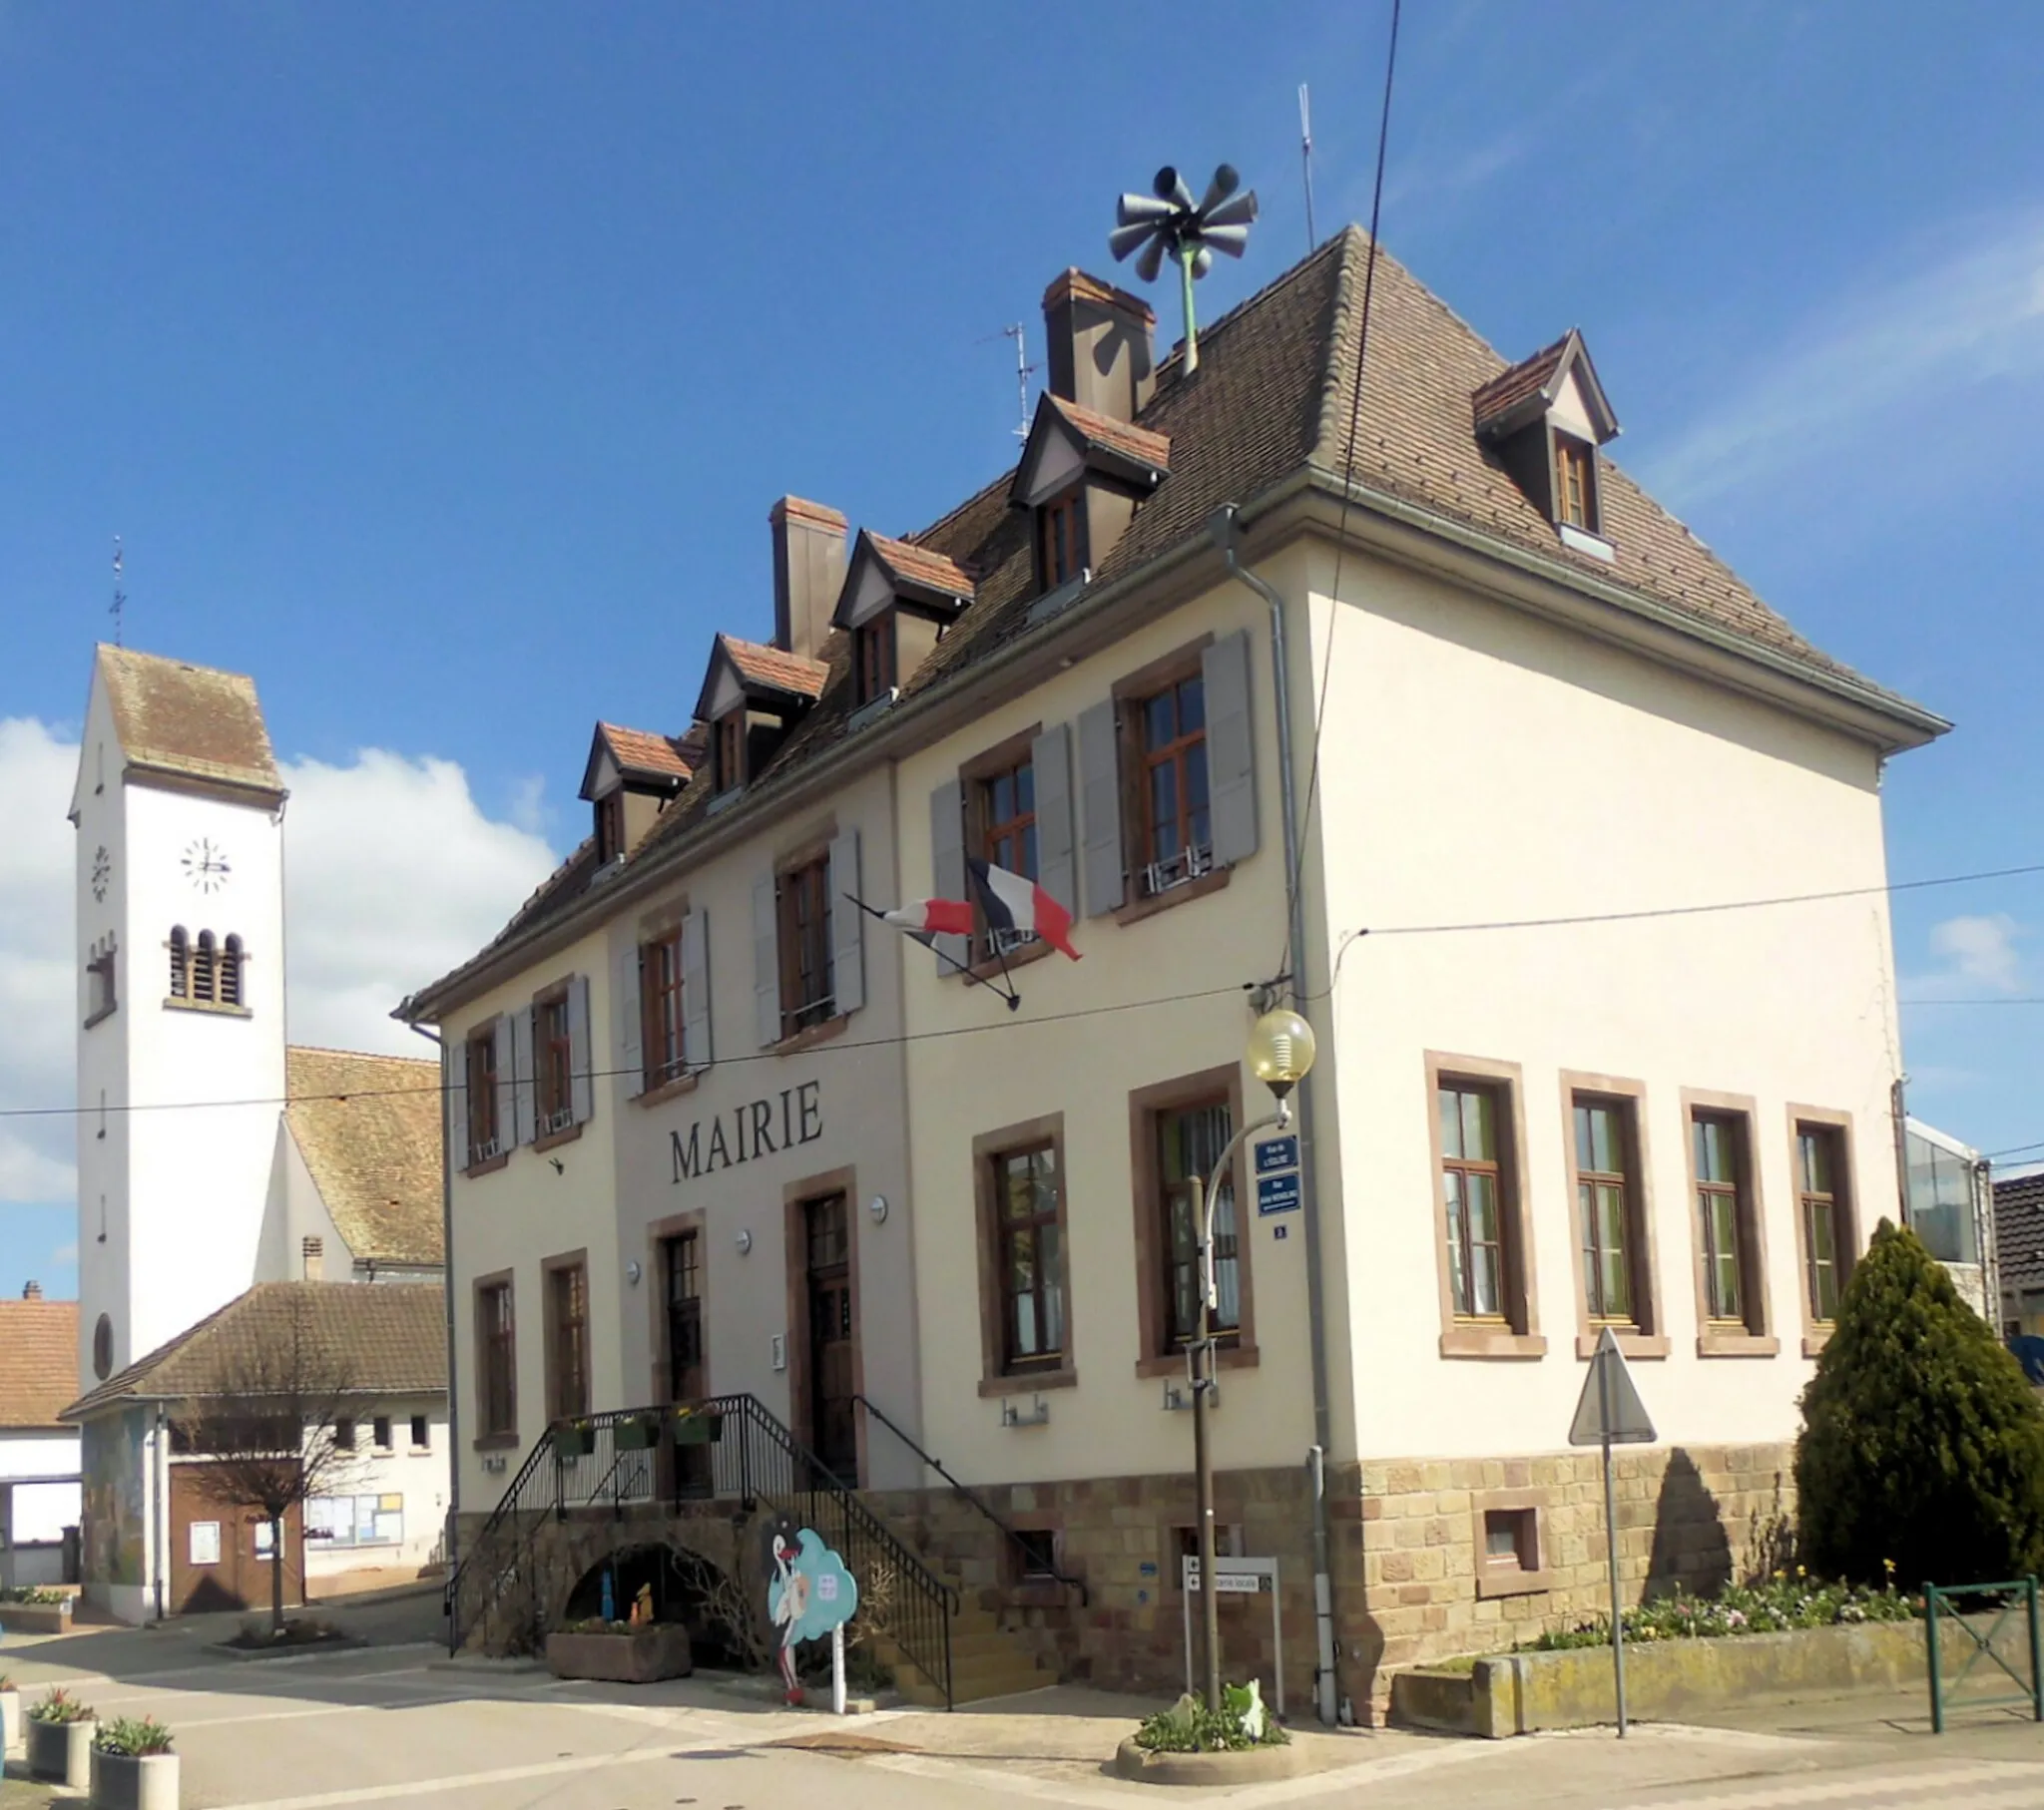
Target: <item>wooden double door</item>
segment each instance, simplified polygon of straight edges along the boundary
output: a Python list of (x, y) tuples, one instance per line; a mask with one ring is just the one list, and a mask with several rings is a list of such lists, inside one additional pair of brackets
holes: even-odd
[[(174, 1613), (268, 1607), (273, 1596), (268, 1523), (261, 1513), (221, 1503), (206, 1489), (208, 1465), (202, 1461), (173, 1464), (170, 1469), (170, 1520), (169, 1610)], [(303, 1547), (301, 1511), (294, 1505), (283, 1525), (284, 1603), (299, 1604), (303, 1591)]]

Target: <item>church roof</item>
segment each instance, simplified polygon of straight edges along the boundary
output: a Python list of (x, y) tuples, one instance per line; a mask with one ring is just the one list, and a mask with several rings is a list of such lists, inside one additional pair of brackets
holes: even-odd
[(74, 1301), (0, 1299), (0, 1430), (54, 1429), (60, 1426), (59, 1415), (75, 1392), (78, 1372), (78, 1304)]
[(106, 687), (121, 748), (132, 766), (283, 795), (283, 789), (252, 678), (102, 644), (97, 650), (98, 670)]
[(447, 1337), (443, 1289), (436, 1283), (261, 1282), (65, 1407), (61, 1419), (74, 1423), (129, 1402), (199, 1400), (219, 1396), (224, 1382), (239, 1374), (277, 1373), (279, 1355), (301, 1336), (307, 1344), (306, 1379), (318, 1377), (316, 1393), (324, 1393), (336, 1378), (345, 1378), (343, 1393), (370, 1399), (441, 1394), (447, 1389)]
[(440, 1072), (433, 1061), (293, 1047), (286, 1050), (286, 1122), (333, 1223), (356, 1261), (411, 1265), (443, 1263), (443, 1167)]

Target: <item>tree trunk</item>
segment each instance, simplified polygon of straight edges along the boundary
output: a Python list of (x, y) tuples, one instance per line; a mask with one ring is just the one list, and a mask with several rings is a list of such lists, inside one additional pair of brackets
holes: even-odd
[(283, 1518), (272, 1515), (269, 1521), (272, 1535), (271, 1550), (272, 1572), (272, 1638), (281, 1638), (284, 1627), (284, 1567), (285, 1563)]

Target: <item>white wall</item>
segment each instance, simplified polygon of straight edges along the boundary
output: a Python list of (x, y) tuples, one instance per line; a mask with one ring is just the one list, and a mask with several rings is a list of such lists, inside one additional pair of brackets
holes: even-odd
[[(395, 1544), (380, 1540), (348, 1546), (306, 1539), (304, 1551), (307, 1584), (358, 1570), (402, 1569), (416, 1571), (434, 1557), (442, 1535), (450, 1485), (450, 1444), (445, 1401), (419, 1398), (366, 1406), (356, 1422), (356, 1462), (339, 1470), (325, 1496), (376, 1497), (387, 1510), (389, 1497), (399, 1498), (403, 1537)], [(388, 1452), (375, 1449), (373, 1438), (374, 1419), (381, 1413), (390, 1417), (392, 1444)], [(417, 1413), (427, 1418), (427, 1444), (416, 1448), (410, 1441), (410, 1420)]]
[[(286, 1120), (277, 1115), (274, 1146), (259, 1241), (256, 1280), (295, 1280), (304, 1278), (303, 1239), (311, 1235), (321, 1240), (321, 1279), (343, 1281), (352, 1273), (352, 1254), (334, 1223)], [(426, 1271), (426, 1279), (437, 1279), (437, 1271)]]
[[(16, 1545), (60, 1540), (63, 1530), (80, 1524), (81, 1490), (78, 1481), (65, 1483), (19, 1484), (12, 1489), (11, 1537)], [(76, 1432), (0, 1432), (0, 1487), (17, 1478), (77, 1477), (80, 1465), (80, 1438)]]

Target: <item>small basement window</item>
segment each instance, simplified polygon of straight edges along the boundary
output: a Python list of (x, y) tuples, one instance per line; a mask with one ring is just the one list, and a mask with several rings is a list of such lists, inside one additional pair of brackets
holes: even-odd
[(1047, 1530), (1016, 1530), (1014, 1534), (1014, 1556), (1020, 1582), (1053, 1580), (1057, 1576), (1055, 1531)]
[(1483, 1518), (1484, 1538), (1483, 1565), (1487, 1571), (1528, 1573), (1539, 1571), (1537, 1544), (1537, 1510), (1530, 1508), (1485, 1510)]

